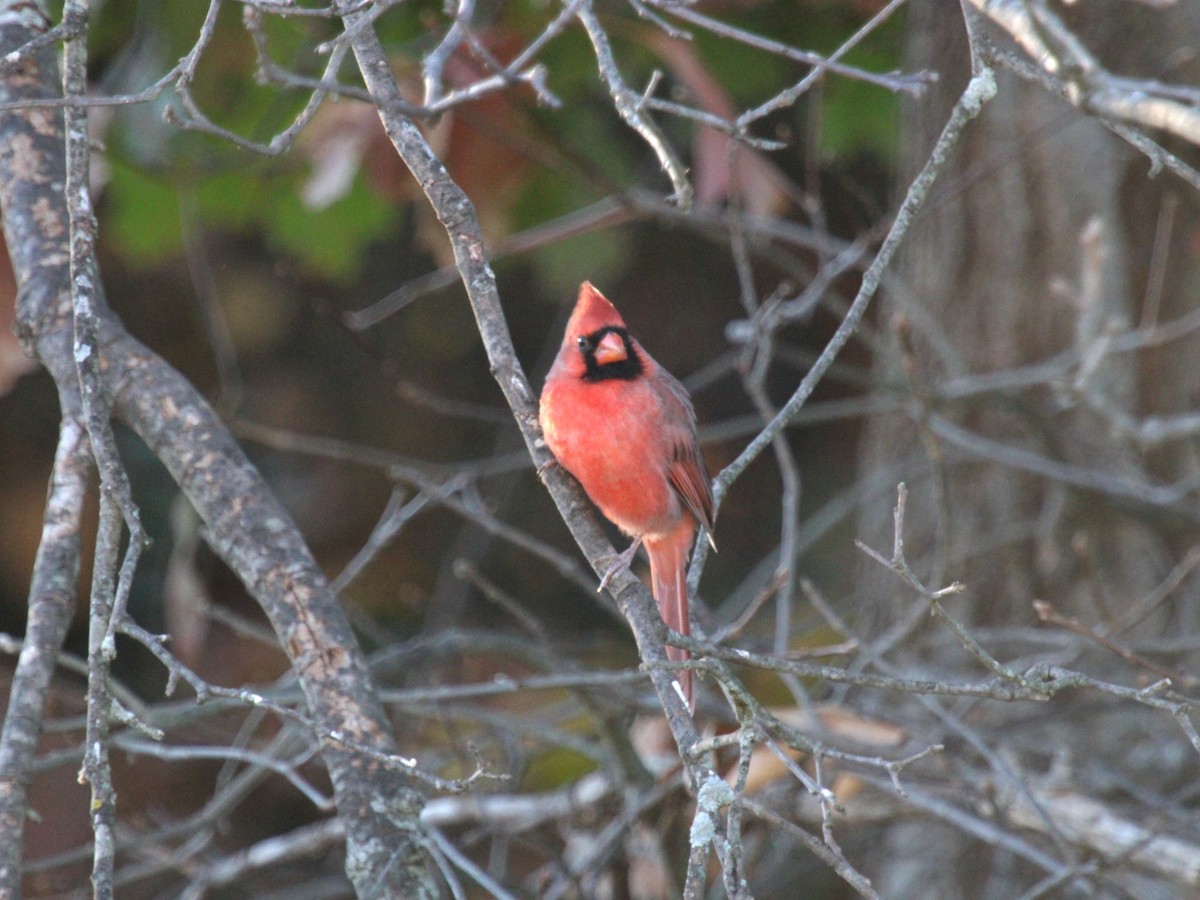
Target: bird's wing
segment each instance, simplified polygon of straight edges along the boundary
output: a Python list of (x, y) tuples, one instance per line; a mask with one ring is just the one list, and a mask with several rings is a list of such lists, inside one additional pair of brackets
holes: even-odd
[(697, 522), (705, 527), (709, 541), (713, 544), (714, 502), (710, 482), (696, 436), (695, 414), (690, 399), (684, 386), (660, 366), (655, 376), (661, 389), (658, 391), (671, 444), (668, 473), (669, 481)]

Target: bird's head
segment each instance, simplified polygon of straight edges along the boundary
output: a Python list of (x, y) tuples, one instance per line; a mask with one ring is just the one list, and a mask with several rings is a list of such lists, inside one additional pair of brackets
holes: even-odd
[(641, 352), (635, 340), (630, 336), (622, 318), (612, 303), (588, 282), (584, 282), (581, 286), (576, 307), (568, 323), (560, 356), (567, 364), (570, 371), (587, 381), (632, 380), (643, 374), (644, 365)]

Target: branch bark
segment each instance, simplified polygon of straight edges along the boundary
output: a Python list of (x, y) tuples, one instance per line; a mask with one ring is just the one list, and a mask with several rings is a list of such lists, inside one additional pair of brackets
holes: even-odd
[[(422, 847), (418, 818), (423, 799), (407, 778), (379, 762), (377, 754), (395, 749), (388, 723), (349, 625), (296, 527), (212, 409), (186, 379), (125, 331), (98, 291), (96, 310), (102, 386), (116, 416), (124, 420), (164, 463), (205, 521), (208, 540), (265, 610), (300, 679), (334, 785), (338, 811), (346, 830), (346, 871), (360, 896), (430, 897), (438, 893)], [(81, 405), (75, 364), (69, 274), (68, 217), (61, 186), (66, 182), (63, 118), (56, 110), (31, 105), (0, 114), (0, 189), (4, 227), (20, 289), (17, 330), (24, 344), (54, 376), (62, 399), (64, 421), (78, 422)], [(54, 543), (49, 511), (43, 545), (48, 583), (36, 585), (32, 602), (55, 603), (54, 625), (40, 641), (39, 669), (20, 684), (35, 691), (48, 676), (75, 590), (68, 557), (56, 572), (49, 561), (53, 554), (70, 554)], [(57, 65), (52, 51), (29, 56), (0, 83), (0, 99), (7, 101), (57, 97)], [(15, 724), (0, 741), (0, 816), (24, 815), (20, 786), (30, 727), (18, 735)], [(13, 1), (0, 6), (0, 55), (17, 49), (49, 27), (47, 16), (31, 4)], [(0, 878), (15, 889), (19, 886), (20, 828), (0, 839)], [(26, 649), (39, 639), (32, 611)], [(94, 270), (94, 259), (80, 261)]]
[(1045, 835), (1056, 829), (1074, 844), (1103, 859), (1138, 868), (1165, 877), (1175, 884), (1194, 888), (1200, 884), (1200, 847), (1196, 842), (1171, 835), (1122, 814), (1108, 804), (1070, 789), (1058, 789), (1038, 784), (1030, 778), (1026, 794), (1007, 786), (996, 793), (996, 806), (1013, 824)]
[[(451, 242), (456, 265), (477, 322), (493, 374), (510, 407), (528, 449), (572, 535), (597, 573), (614, 551), (597, 522), (578, 484), (560, 467), (545, 465), (553, 460), (541, 437), (534, 393), (515, 354), (499, 297), (495, 276), (487, 260), (481, 228), (472, 202), (452, 178), (411, 118), (403, 113), (404, 102), (373, 28), (355, 25), (367, 12), (346, 14), (346, 32), (353, 34), (353, 49), (366, 85), (393, 146), (421, 186)], [(632, 629), (642, 661), (647, 667), (693, 785), (700, 786), (719, 780), (710, 765), (692, 751), (700, 737), (681, 697), (675, 690), (663, 647), (663, 627), (646, 587), (627, 570), (615, 579), (611, 592)], [(726, 890), (731, 899), (750, 896), (735, 860), (731, 859), (724, 841), (725, 823), (715, 809), (698, 813), (711, 821), (715, 849), (721, 859)]]
[(66, 636), (76, 605), (75, 591), (80, 568), (80, 533), (83, 502), (92, 465), (86, 433), (81, 421), (68, 414), (63, 416), (39, 548), (32, 576), (26, 632), (13, 677), (0, 739), (0, 844), (0, 896), (18, 896), (21, 883), (21, 844), (27, 813), (27, 791), (42, 729), (43, 715), (59, 651)]
[[(77, 384), (70, 378), (57, 379), (62, 413), (59, 440), (31, 585), (25, 638), (14, 674), (0, 740), (0, 895), (19, 897), (22, 873), (21, 848), (27, 812), (27, 791), (42, 729), (43, 715), (59, 651), (67, 633), (76, 603), (76, 585), (80, 568), (80, 520), (91, 464)], [(27, 336), (44, 333), (47, 356), (66, 359), (59, 372), (73, 375), (70, 359), (70, 302), (63, 246), (65, 210), (53, 226), (59, 231), (54, 240), (32, 212), (63, 201), (41, 172), (25, 173), (23, 164), (30, 155), (52, 152), (56, 144), (51, 136), (60, 117), (50, 111), (33, 107), (23, 115), (0, 114), (0, 205), (4, 209), (3, 228), (21, 290), (17, 328)], [(0, 79), (0, 100), (29, 100), (51, 96), (54, 90), (36, 76), (50, 55), (44, 50), (36, 56), (25, 56)], [(13, 50), (48, 28), (49, 20), (33, 5), (10, 5), (0, 10), (0, 49)], [(61, 256), (58, 266), (44, 265), (56, 251)]]

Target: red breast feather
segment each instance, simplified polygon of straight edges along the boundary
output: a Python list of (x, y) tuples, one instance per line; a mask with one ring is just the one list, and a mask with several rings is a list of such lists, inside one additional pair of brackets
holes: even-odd
[(611, 521), (631, 536), (644, 536), (669, 531), (681, 514), (679, 501), (667, 478), (668, 449), (663, 446), (663, 413), (656, 393), (647, 380), (588, 383), (577, 377), (548, 379), (542, 398), (540, 416), (545, 439), (559, 462), (579, 480), (592, 500)]
[(585, 381), (586, 361), (577, 341), (606, 328), (625, 328), (625, 323), (615, 307), (587, 281), (581, 287), (577, 305), (568, 323), (560, 351), (545, 383), (538, 416), (548, 445), (560, 463), (577, 478), (604, 515), (629, 535), (640, 536), (665, 532), (677, 523), (681, 508), (667, 477), (674, 431), (656, 386), (661, 369), (636, 341), (631, 341), (633, 351), (642, 360), (643, 375), (634, 379)]

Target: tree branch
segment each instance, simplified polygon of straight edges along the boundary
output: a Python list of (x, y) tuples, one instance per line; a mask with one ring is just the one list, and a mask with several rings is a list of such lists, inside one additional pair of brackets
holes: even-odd
[[(402, 113), (402, 99), (377, 38), (372, 28), (356, 29), (352, 45), (365, 81), (375, 100), (383, 125), (395, 148), (421, 186), (450, 239), (456, 265), (470, 301), (493, 374), (509, 404), (530, 453), (571, 533), (598, 574), (603, 570), (602, 560), (615, 552), (598, 525), (577, 483), (558, 466), (544, 466), (552, 457), (540, 438), (535, 397), (514, 351), (473, 203), (451, 178), (412, 120)], [(707, 763), (693, 758), (689, 750), (700, 738), (683, 701), (674, 688), (662, 641), (662, 625), (647, 590), (628, 570), (615, 578), (614, 598), (632, 628), (641, 658), (647, 667), (674, 736), (694, 784), (701, 785), (717, 777)], [(745, 888), (734, 882), (730, 897), (745, 897)], [(719, 815), (713, 815), (716, 834), (723, 834), (724, 826)], [(360, 13), (347, 16), (347, 29), (353, 29)], [(723, 842), (716, 841), (717, 854), (724, 856)]]
[[(405, 776), (382, 769), (355, 745), (387, 753), (394, 748), (387, 719), (374, 693), (365, 662), (341, 610), (293, 522), (210, 407), (181, 375), (127, 334), (115, 316), (100, 304), (95, 307), (100, 386), (115, 412), (137, 432), (177, 480), (205, 522), (210, 543), (263, 606), (295, 668), (321, 735), (341, 734), (346, 742), (324, 741), (323, 755), (333, 780), (338, 810), (347, 827), (347, 874), (361, 895), (433, 896), (435, 892), (416, 824), (422, 799)], [(8, 138), (0, 163), (0, 184), (5, 230), (21, 290), (17, 330), (58, 382), (60, 393), (73, 399), (63, 407), (81, 409), (72, 343), (67, 212), (63, 205), (64, 135), (61, 117), (49, 109), (31, 107), (0, 115), (0, 134)], [(23, 66), (20, 77), (5, 79), (3, 100), (53, 96), (55, 64), (45, 52)], [(49, 25), (26, 4), (14, 1), (0, 10), (0, 53), (17, 48)]]

